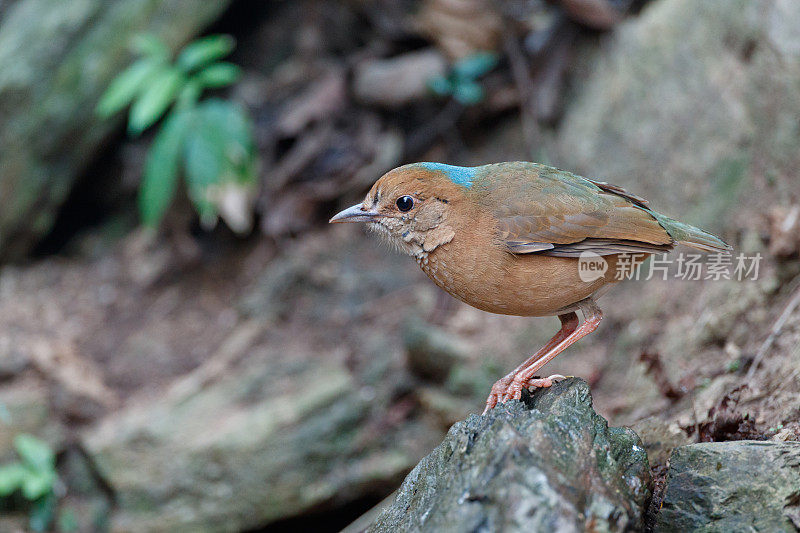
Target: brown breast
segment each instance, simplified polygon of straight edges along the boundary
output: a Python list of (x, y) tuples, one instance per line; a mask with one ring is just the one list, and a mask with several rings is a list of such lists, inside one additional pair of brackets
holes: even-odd
[(604, 276), (591, 282), (582, 281), (579, 271), (579, 259), (556, 257), (535, 254), (514, 255), (508, 252), (503, 244), (497, 240), (493, 220), (483, 220), (473, 224), (466, 239), (465, 233), (457, 230), (452, 240), (417, 260), (423, 271), (440, 287), (453, 296), (479, 309), (499, 314), (523, 316), (545, 316), (561, 314), (571, 305), (590, 296), (607, 283), (615, 281), (616, 267), (619, 255), (605, 256), (608, 266)]

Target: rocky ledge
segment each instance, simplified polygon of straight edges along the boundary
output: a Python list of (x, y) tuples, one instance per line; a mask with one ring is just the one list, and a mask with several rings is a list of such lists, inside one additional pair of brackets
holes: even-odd
[(649, 466), (647, 456), (639, 437), (630, 429), (609, 427), (607, 421), (593, 410), (590, 391), (585, 381), (572, 378), (495, 409), (484, 416), (473, 415), (453, 426), (442, 443), (416, 466), (403, 483), (395, 500), (369, 528), (369, 532), (414, 531), (615, 531), (636, 530), (643, 528), (643, 510), (649, 495)]
[(656, 526), (656, 532), (710, 531), (757, 531), (790, 532), (800, 531), (800, 442), (735, 441), (700, 443), (679, 447), (671, 454), (667, 488)]

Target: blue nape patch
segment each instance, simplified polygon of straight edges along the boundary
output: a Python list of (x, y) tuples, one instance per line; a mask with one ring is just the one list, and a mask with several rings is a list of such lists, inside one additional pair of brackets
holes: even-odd
[(477, 170), (477, 167), (465, 167), (449, 165), (441, 163), (424, 162), (418, 164), (422, 167), (432, 171), (441, 171), (454, 183), (469, 188), (472, 186), (472, 182)]

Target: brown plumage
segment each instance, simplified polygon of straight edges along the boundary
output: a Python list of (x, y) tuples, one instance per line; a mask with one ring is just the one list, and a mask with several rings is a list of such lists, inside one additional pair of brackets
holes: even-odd
[[(526, 162), (514, 162), (472, 167), (458, 167), (434, 163), (418, 163), (393, 169), (378, 180), (362, 202), (334, 216), (330, 222), (365, 222), (394, 246), (415, 258), (424, 272), (440, 287), (457, 298), (477, 308), (493, 313), (524, 316), (559, 316), (563, 329), (541, 350), (493, 386), (486, 407), (518, 397), (523, 386), (548, 386), (556, 376), (544, 379), (533, 378), (535, 372), (559, 352), (597, 327), (602, 315), (594, 300), (616, 280), (617, 263), (635, 253), (641, 254), (636, 261), (642, 261), (646, 254), (670, 250), (678, 242), (707, 251), (729, 251), (729, 247), (715, 236), (650, 210), (646, 201), (614, 185), (587, 179), (552, 167)], [(603, 275), (585, 282), (578, 273), (579, 257), (588, 253), (603, 257), (609, 266)], [(575, 310), (582, 310), (586, 320), (579, 325)]]

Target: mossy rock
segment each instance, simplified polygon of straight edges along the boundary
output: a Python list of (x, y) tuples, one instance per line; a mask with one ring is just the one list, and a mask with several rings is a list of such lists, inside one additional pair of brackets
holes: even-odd
[(734, 441), (729, 442), (701, 443), (678, 447), (671, 456), (665, 497), (657, 521), (656, 531), (665, 533), (690, 531), (703, 532), (756, 531), (793, 532), (800, 528), (800, 442), (788, 442)]
[(403, 483), (394, 502), (369, 528), (369, 532), (414, 531), (626, 531), (642, 528), (643, 506), (649, 495), (649, 464), (641, 441), (631, 429), (609, 428), (606, 420), (594, 411), (588, 385), (584, 381), (573, 378), (496, 408), (483, 416), (474, 415), (454, 425), (443, 442), (417, 465)]

